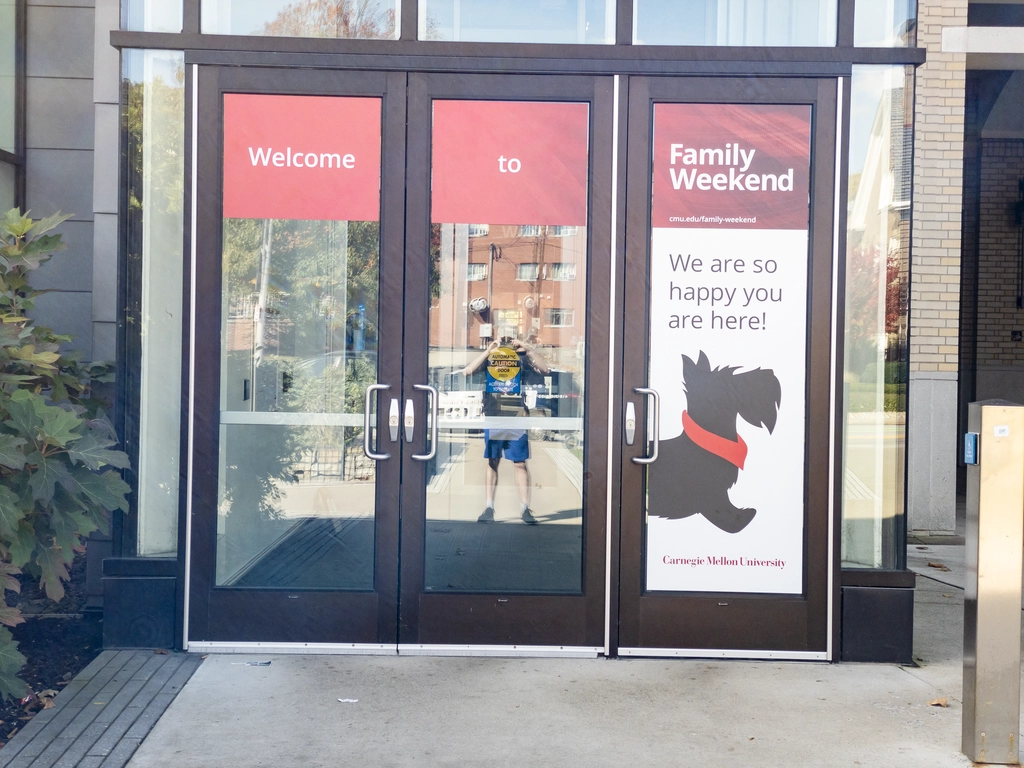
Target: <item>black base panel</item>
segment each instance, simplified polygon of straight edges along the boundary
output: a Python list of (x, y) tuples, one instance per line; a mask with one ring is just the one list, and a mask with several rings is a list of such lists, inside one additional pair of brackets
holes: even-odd
[(913, 633), (914, 590), (908, 588), (863, 587), (842, 587), (841, 661), (850, 661), (889, 663), (912, 663)]
[[(111, 575), (119, 571), (124, 572), (133, 562), (129, 559), (116, 558), (105, 560), (103, 583), (103, 648), (175, 648), (176, 576), (160, 575)], [(144, 558), (136, 561), (142, 570), (157, 571), (162, 563), (147, 563)]]

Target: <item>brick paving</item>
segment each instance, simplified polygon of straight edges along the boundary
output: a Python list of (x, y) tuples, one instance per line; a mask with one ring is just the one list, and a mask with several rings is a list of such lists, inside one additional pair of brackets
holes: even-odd
[(157, 654), (152, 651), (104, 651), (68, 684), (54, 700), (55, 707), (39, 712), (0, 752), (0, 768), (120, 768), (125, 765), (148, 733), (201, 663), (200, 657), (183, 653)]

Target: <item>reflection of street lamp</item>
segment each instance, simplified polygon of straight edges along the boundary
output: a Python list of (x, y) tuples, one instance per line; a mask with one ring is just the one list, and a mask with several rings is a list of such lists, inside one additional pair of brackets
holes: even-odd
[(497, 249), (493, 242), (489, 244), (488, 253), (489, 251), (488, 271), (488, 281), (487, 304), (489, 309), (493, 304), (492, 298), (493, 288), (493, 268)]

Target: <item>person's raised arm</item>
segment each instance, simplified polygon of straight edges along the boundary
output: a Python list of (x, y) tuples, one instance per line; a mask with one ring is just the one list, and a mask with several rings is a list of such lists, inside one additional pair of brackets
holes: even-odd
[(546, 360), (537, 352), (535, 348), (519, 340), (515, 340), (512, 345), (515, 350), (524, 354), (527, 361), (535, 371), (543, 375), (547, 375), (551, 372)]
[(460, 372), (467, 376), (472, 374), (478, 370), (486, 361), (488, 357), (494, 350), (498, 348), (499, 344), (498, 340), (492, 340), (479, 356), (466, 365)]

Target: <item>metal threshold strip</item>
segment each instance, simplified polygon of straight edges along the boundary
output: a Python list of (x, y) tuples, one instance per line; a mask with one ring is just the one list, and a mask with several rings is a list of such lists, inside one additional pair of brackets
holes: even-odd
[(397, 655), (396, 646), (392, 644), (338, 643), (307, 643), (261, 642), (211, 641), (190, 641), (188, 645), (189, 652), (198, 653), (239, 654), (253, 654), (257, 653), (295, 655)]
[(828, 661), (828, 653), (824, 651), (816, 652), (810, 651), (751, 650), (721, 649), (645, 648), (621, 647), (617, 650), (620, 656), (636, 657), (714, 659), (756, 660), (807, 661)]
[(398, 644), (321, 643), (247, 642), (220, 641), (190, 641), (188, 651), (197, 653), (239, 654), (332, 655), (380, 655), (472, 657), (597, 658), (604, 650), (599, 647), (512, 645), (468, 645)]
[(467, 645), (445, 644), (398, 644), (398, 654), (404, 656), (467, 656), (480, 657), (587, 658), (597, 658), (605, 650), (601, 647), (518, 645)]

